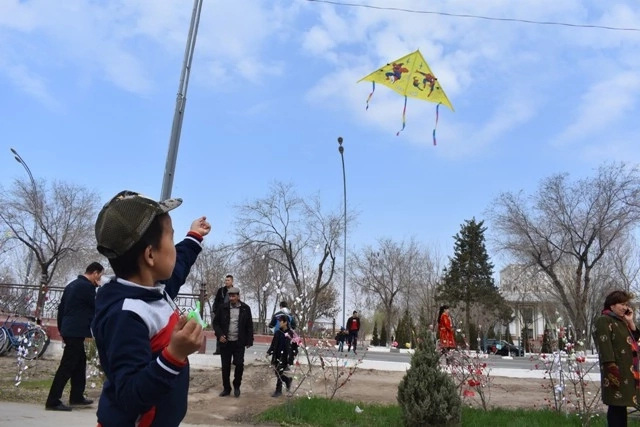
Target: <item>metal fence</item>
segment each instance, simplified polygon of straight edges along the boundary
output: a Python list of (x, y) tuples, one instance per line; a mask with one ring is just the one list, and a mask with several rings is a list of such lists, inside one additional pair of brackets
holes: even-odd
[[(11, 314), (26, 317), (35, 317), (36, 304), (38, 295), (39, 287), (19, 284), (6, 284), (0, 283), (0, 312), (7, 314)], [(200, 293), (179, 293), (175, 300), (176, 305), (182, 310), (186, 310), (196, 307), (196, 302), (200, 302), (200, 313), (203, 319), (209, 324), (211, 324), (211, 314), (209, 306), (206, 302), (207, 297), (205, 291), (205, 286), (200, 286)], [(56, 319), (58, 306), (62, 297), (64, 287), (50, 286), (46, 294), (43, 309), (40, 316), (43, 319)]]
[[(30, 285), (0, 283), (0, 314), (9, 315), (15, 315), (35, 320), (35, 313), (39, 287)], [(185, 311), (196, 307), (196, 302), (200, 302), (200, 315), (208, 325), (207, 329), (212, 329), (212, 302), (206, 292), (206, 284), (200, 284), (198, 293), (179, 293), (174, 300), (179, 309)], [(55, 286), (50, 286), (47, 291), (42, 311), (39, 319), (56, 319), (58, 307), (65, 287)], [(331, 321), (316, 321), (314, 325), (306, 334), (310, 337), (334, 336), (336, 328), (335, 319)], [(267, 326), (268, 321), (253, 318), (254, 332), (269, 335), (273, 332)]]

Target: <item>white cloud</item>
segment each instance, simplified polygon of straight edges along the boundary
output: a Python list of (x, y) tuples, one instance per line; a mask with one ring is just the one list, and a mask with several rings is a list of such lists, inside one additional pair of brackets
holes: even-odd
[[(606, 91), (612, 97), (603, 104), (600, 94), (598, 107), (626, 111), (634, 105), (635, 89), (626, 94), (617, 94), (624, 87), (635, 88), (633, 65), (639, 62), (633, 51), (617, 50), (617, 62), (609, 64), (609, 68), (625, 75), (622, 79), (600, 84), (603, 78), (602, 65), (608, 59), (589, 54), (594, 48), (583, 43), (582, 33), (598, 38), (598, 45), (616, 46), (631, 36), (613, 32), (479, 20), (354, 8), (316, 7), (318, 21), (306, 31), (302, 47), (312, 56), (319, 56), (338, 67), (310, 89), (307, 98), (309, 102), (319, 102), (351, 109), (355, 119), (389, 133), (399, 122), (402, 101), (394, 94), (385, 94), (385, 87), (378, 87), (371, 109), (364, 115), (361, 102), (366, 96), (366, 89), (359, 89), (351, 83), (387, 62), (419, 48), (429, 63), (455, 107), (462, 114), (447, 114), (438, 131), (442, 139), (453, 138), (452, 148), (442, 149), (445, 155), (474, 154), (478, 147), (486, 148), (508, 133), (531, 120), (557, 97), (558, 89), (564, 85), (596, 85), (594, 91), (585, 97), (593, 104), (593, 95), (613, 83)], [(621, 24), (638, 27), (635, 10), (623, 5), (599, 10), (600, 3), (575, 0), (559, 2), (552, 0), (512, 2), (508, 0), (468, 1), (425, 6), (424, 1), (399, 1), (394, 7), (439, 10), (499, 17), (549, 21)], [(426, 136), (432, 125), (421, 125), (416, 135), (408, 129), (415, 124), (415, 117), (432, 117), (431, 106), (409, 100), (406, 139), (431, 141)], [(594, 126), (595, 107), (583, 107), (581, 115), (585, 118), (570, 128), (568, 136), (584, 139), (586, 133), (577, 130)], [(466, 108), (486, 111), (484, 122), (463, 112)], [(599, 122), (605, 124), (615, 121), (619, 114), (609, 111)], [(467, 123), (460, 120), (458, 116), (466, 117)], [(563, 116), (556, 122), (562, 126)]]
[(61, 106), (58, 100), (48, 91), (46, 81), (42, 77), (32, 73), (21, 65), (3, 66), (0, 63), (0, 72), (4, 72), (7, 76), (14, 84), (18, 88), (39, 101), (52, 110), (59, 110)]
[[(24, 76), (52, 73), (51, 64), (84, 84), (93, 80), (85, 78), (87, 73), (132, 93), (145, 94), (155, 89), (156, 73), (162, 71), (168, 63), (178, 72), (183, 56), (193, 3), (179, 0), (150, 1), (142, 0), (121, 0), (104, 3), (84, 0), (69, 0), (62, 2), (35, 0), (24, 2), (12, 0), (0, 3), (0, 40), (20, 39), (21, 45), (3, 53), (3, 61), (28, 73)], [(260, 81), (260, 76), (281, 74), (282, 65), (264, 54), (270, 38), (282, 31), (284, 20), (292, 19), (292, 11), (268, 1), (237, 0), (233, 2), (204, 2), (193, 67), (204, 64), (203, 69), (212, 75), (192, 75), (198, 82), (209, 82), (211, 77), (240, 75), (244, 79), (256, 83)], [(39, 58), (23, 54), (25, 50), (38, 51)], [(213, 69), (214, 65), (220, 68), (218, 73)]]
[(637, 98), (640, 93), (640, 77), (634, 72), (623, 72), (612, 76), (603, 76), (601, 80), (590, 87), (582, 97), (580, 105), (577, 110), (577, 116), (574, 120), (556, 139), (556, 143), (563, 144), (581, 140), (599, 131), (610, 127), (623, 117), (631, 109), (637, 105)]

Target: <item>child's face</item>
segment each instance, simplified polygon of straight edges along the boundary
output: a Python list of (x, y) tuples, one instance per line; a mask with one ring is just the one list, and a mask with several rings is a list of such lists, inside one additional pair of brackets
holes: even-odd
[(165, 280), (171, 277), (176, 261), (176, 252), (174, 244), (174, 232), (171, 219), (169, 215), (165, 215), (163, 219), (162, 219), (163, 231), (159, 246), (153, 250), (154, 263), (152, 268), (155, 281)]

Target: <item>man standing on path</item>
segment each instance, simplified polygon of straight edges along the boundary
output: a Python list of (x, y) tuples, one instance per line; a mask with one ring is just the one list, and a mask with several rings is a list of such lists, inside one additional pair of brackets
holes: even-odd
[[(86, 399), (84, 395), (86, 382), (86, 357), (84, 345), (85, 338), (91, 338), (90, 326), (95, 313), (95, 292), (105, 268), (97, 262), (93, 262), (86, 269), (85, 273), (67, 285), (64, 290), (58, 309), (57, 318), (58, 329), (65, 345), (59, 367), (53, 380), (45, 406), (46, 410), (65, 411), (71, 411), (71, 406), (84, 406), (92, 404), (92, 400)], [(71, 385), (69, 406), (64, 405), (61, 400), (64, 388), (70, 379)]]
[(231, 391), (230, 375), (232, 359), (235, 366), (233, 385), (234, 397), (240, 397), (240, 389), (244, 367), (245, 348), (253, 346), (253, 321), (250, 306), (240, 301), (238, 288), (232, 287), (227, 290), (229, 301), (217, 309), (213, 322), (213, 327), (218, 338), (219, 336), (222, 369), (223, 391), (218, 395), (222, 397), (230, 395)]
[[(224, 304), (229, 302), (228, 291), (233, 285), (234, 278), (231, 274), (227, 274), (224, 281), (224, 285), (218, 289), (214, 298), (213, 309), (214, 315), (220, 307)], [(220, 355), (220, 343), (219, 336), (216, 336), (216, 349), (213, 355)]]
[(357, 343), (358, 335), (360, 327), (360, 323), (359, 316), (357, 311), (353, 311), (353, 315), (348, 319), (346, 324), (346, 328), (348, 332), (348, 349), (347, 351), (348, 353), (353, 345), (353, 351), (357, 356)]

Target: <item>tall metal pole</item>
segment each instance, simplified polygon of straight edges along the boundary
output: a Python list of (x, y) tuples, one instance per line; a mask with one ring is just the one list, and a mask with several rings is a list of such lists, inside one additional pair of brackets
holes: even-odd
[(339, 148), (338, 149), (341, 156), (343, 176), (343, 184), (344, 206), (344, 240), (343, 263), (343, 291), (342, 312), (343, 316), (342, 321), (342, 326), (346, 327), (346, 268), (347, 246), (347, 203), (346, 180), (346, 176), (344, 158), (343, 137), (338, 137)]
[(186, 103), (186, 98), (191, 67), (196, 41), (203, 0), (194, 0), (194, 4), (183, 64), (179, 85), (168, 151), (161, 193), (161, 200), (170, 198), (172, 190), (182, 125)]
[[(37, 221), (38, 199), (38, 195), (37, 186), (34, 178), (30, 169), (27, 164), (14, 148), (10, 148), (11, 153), (13, 154), (16, 161), (21, 164), (28, 174), (33, 189), (34, 205), (34, 209), (36, 213), (34, 216), (34, 227), (32, 237), (35, 241), (37, 229)], [(25, 278), (25, 286), (28, 282), (33, 261), (33, 252), (34, 251), (30, 250)]]

